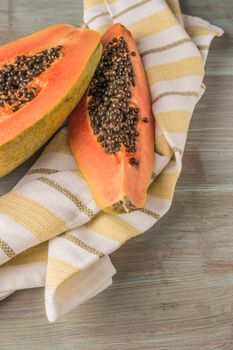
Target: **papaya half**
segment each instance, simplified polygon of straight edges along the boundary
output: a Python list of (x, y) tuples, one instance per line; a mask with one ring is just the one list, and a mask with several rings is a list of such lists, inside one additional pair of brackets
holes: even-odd
[(91, 192), (98, 206), (107, 212), (125, 212), (143, 207), (146, 201), (148, 188), (150, 183), (154, 158), (154, 119), (151, 106), (151, 98), (143, 65), (135, 43), (130, 32), (120, 24), (115, 24), (102, 36), (102, 43), (104, 47), (103, 55), (91, 82), (87, 92), (72, 113), (68, 121), (69, 131), (69, 142), (82, 174), (87, 181)]
[(62, 24), (53, 26), (5, 45), (0, 47), (0, 176), (6, 175), (34, 153), (49, 139), (62, 124), (84, 94), (101, 57), (102, 51), (101, 36), (93, 30), (80, 29), (69, 25)]

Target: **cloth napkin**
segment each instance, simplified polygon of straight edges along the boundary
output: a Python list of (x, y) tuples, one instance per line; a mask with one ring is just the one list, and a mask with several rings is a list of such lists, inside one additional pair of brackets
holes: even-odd
[(76, 306), (91, 298), (112, 284), (112, 277), (116, 272), (108, 256), (130, 238), (145, 232), (161, 218), (170, 208), (176, 184), (182, 168), (182, 158), (191, 116), (196, 105), (205, 90), (203, 82), (205, 63), (212, 38), (223, 35), (223, 30), (201, 19), (182, 14), (177, 0), (85, 0), (84, 5), (84, 21), (90, 27), (102, 33), (113, 23), (119, 22), (125, 25), (132, 33), (137, 43), (145, 68), (150, 88), (153, 104), (153, 113), (156, 120), (154, 166), (151, 185), (148, 192), (148, 200), (144, 208), (131, 213), (116, 215), (107, 214), (98, 209), (78, 168), (68, 144), (67, 129), (63, 129), (52, 139), (41, 156), (26, 175), (13, 190), (0, 198), (0, 300), (19, 289), (45, 286), (45, 303), (48, 320), (53, 322)]

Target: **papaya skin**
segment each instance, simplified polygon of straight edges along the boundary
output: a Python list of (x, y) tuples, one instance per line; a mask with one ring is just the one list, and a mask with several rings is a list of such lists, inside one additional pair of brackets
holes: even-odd
[[(140, 136), (137, 141), (137, 149), (134, 154), (128, 153), (123, 145), (119, 151), (115, 154), (107, 154), (101, 144), (97, 141), (97, 137), (93, 134), (88, 111), (88, 104), (90, 97), (86, 93), (69, 118), (69, 140), (71, 148), (81, 171), (95, 200), (97, 205), (103, 210), (110, 213), (122, 213), (132, 211), (145, 206), (147, 195), (147, 190), (150, 185), (154, 159), (154, 118), (151, 106), (151, 99), (143, 65), (135, 43), (130, 33), (126, 28), (119, 24), (115, 24), (102, 36), (102, 42), (105, 47), (114, 37), (118, 38), (123, 36), (127, 43), (130, 51), (137, 53), (131, 57), (134, 70), (136, 82), (136, 86), (131, 88), (131, 106), (139, 108), (141, 118), (138, 121), (137, 128)], [(139, 166), (132, 166), (130, 163), (130, 157), (135, 157), (139, 162)], [(142, 122), (145, 116), (148, 122)]]
[(78, 80), (56, 104), (52, 105), (48, 111), (42, 115), (33, 123), (19, 132), (13, 137), (2, 143), (0, 137), (0, 177), (5, 176), (21, 164), (37, 151), (41, 146), (47, 142), (50, 138), (61, 126), (82, 97), (86, 90), (89, 84), (100, 59), (102, 54), (102, 44), (96, 39), (96, 47), (92, 47), (93, 51), (86, 63), (85, 68), (80, 75)]

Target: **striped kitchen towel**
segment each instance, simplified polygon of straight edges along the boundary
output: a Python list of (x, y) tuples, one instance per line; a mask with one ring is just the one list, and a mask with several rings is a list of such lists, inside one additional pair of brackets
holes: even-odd
[(160, 219), (170, 208), (177, 180), (181, 171), (183, 154), (190, 120), (194, 109), (205, 88), (203, 81), (205, 64), (210, 44), (214, 37), (222, 35), (222, 30), (201, 19), (183, 15), (177, 0), (86, 0), (84, 4), (84, 21), (90, 27), (102, 33), (113, 23), (119, 22), (125, 25), (132, 33), (137, 43), (145, 68), (152, 96), (154, 117), (156, 121), (155, 142), (155, 162), (151, 185), (148, 192), (148, 198), (145, 208), (127, 214), (113, 215), (100, 211), (95, 204), (84, 180), (80, 174), (68, 144), (66, 127), (54, 137), (41, 156), (28, 173), (11, 192), (0, 198), (0, 299), (18, 289), (45, 286), (45, 301), (47, 317), (51, 322), (65, 314), (75, 306), (89, 299), (111, 284), (115, 271), (107, 256), (129, 239), (146, 231)]

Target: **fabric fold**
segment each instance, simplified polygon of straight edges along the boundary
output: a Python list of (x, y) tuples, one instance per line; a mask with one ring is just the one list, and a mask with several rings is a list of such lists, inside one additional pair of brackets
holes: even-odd
[[(79, 266), (71, 265), (67, 266), (67, 263), (61, 260), (58, 263), (58, 260), (54, 262), (50, 258), (50, 264), (55, 263), (53, 267), (48, 266), (49, 273), (56, 273), (54, 277), (48, 276), (48, 282), (46, 283), (45, 296), (46, 313), (49, 321), (54, 322), (59, 318), (66, 314), (74, 308), (85, 302), (89, 299), (94, 297), (112, 284), (112, 278), (116, 271), (111, 263), (110, 258), (106, 256), (84, 270), (80, 270)], [(60, 275), (62, 279), (58, 279)]]

